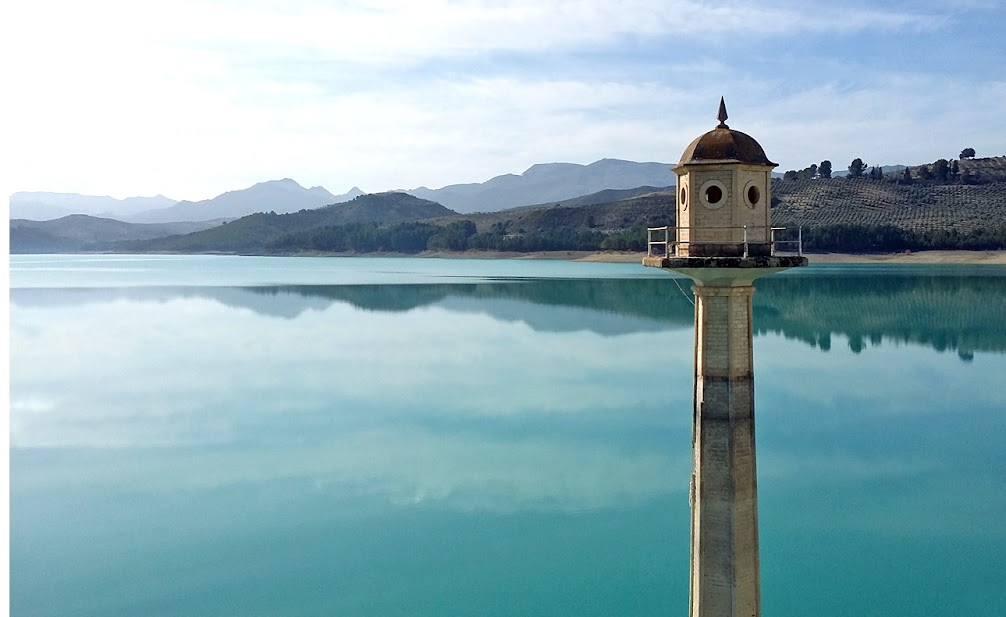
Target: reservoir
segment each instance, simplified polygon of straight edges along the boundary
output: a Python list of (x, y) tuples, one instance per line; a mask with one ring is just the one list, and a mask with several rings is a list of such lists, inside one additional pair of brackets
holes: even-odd
[[(185, 615), (496, 616), (523, 615), (684, 615), (688, 606), (693, 317), (690, 282), (639, 265), (520, 260), (81, 255), (12, 255), (10, 259), (10, 532), (11, 614), (41, 616)], [(762, 608), (773, 617), (995, 615), (1006, 603), (1006, 266), (812, 266), (756, 282), (754, 317)]]

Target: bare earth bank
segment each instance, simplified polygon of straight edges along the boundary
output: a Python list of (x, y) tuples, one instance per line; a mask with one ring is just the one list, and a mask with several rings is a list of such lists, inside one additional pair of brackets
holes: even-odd
[[(843, 254), (837, 253), (807, 254), (810, 263), (833, 264), (853, 263), (932, 264), (987, 264), (1006, 265), (1006, 251), (920, 251), (889, 254)], [(624, 252), (551, 251), (527, 253), (472, 251), (460, 253), (427, 251), (419, 255), (424, 257), (441, 258), (510, 259), (551, 259), (596, 262), (629, 263), (640, 263), (646, 253)]]
[(936, 250), (887, 254), (807, 254), (811, 263), (885, 263), (908, 264), (988, 264), (1001, 265), (1006, 264), (1006, 251), (943, 251)]

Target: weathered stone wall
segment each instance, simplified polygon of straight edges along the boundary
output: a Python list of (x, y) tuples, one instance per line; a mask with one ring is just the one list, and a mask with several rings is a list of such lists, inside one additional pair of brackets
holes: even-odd
[(694, 467), (692, 479), (691, 617), (736, 616), (754, 617), (760, 615), (760, 589), (754, 420), (751, 310), (754, 288), (750, 286), (702, 286), (694, 287), (696, 298), (695, 399), (693, 438)]
[[(747, 226), (747, 239), (749, 244), (767, 244), (770, 240), (771, 167), (730, 164), (713, 164), (677, 169), (679, 187), (685, 190), (685, 198), (679, 193), (677, 197), (677, 226), (690, 228), (679, 232), (678, 241), (684, 243), (678, 254), (684, 256), (742, 255), (745, 232), (742, 227)], [(722, 190), (722, 198), (715, 204), (710, 204), (705, 193), (712, 182)], [(768, 254), (767, 246), (748, 250), (755, 254)], [(754, 187), (757, 198), (752, 202), (749, 198)]]

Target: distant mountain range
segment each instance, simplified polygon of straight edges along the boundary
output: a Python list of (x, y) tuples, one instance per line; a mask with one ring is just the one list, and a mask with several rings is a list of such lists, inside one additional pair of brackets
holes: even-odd
[(304, 188), (291, 178), (259, 183), (245, 189), (226, 192), (212, 199), (195, 202), (181, 201), (167, 208), (142, 212), (126, 218), (129, 222), (144, 223), (160, 223), (176, 221), (203, 221), (226, 218), (236, 218), (259, 212), (291, 213), (304, 209), (313, 209), (332, 204), (346, 202), (365, 193), (357, 187), (342, 195), (334, 195), (321, 186)]
[[(625, 190), (607, 190), (567, 200), (486, 213), (459, 214), (435, 203), (400, 192), (364, 195), (347, 202), (288, 214), (258, 213), (220, 224), (205, 222), (165, 224), (137, 224), (80, 215), (44, 222), (15, 220), (10, 223), (11, 253), (81, 251), (288, 254), (310, 252), (417, 252), (421, 250), (492, 250), (515, 251), (552, 250), (645, 249), (645, 227), (674, 225), (675, 192), (664, 187), (639, 187)], [(896, 228), (919, 237), (925, 246), (942, 243), (961, 248), (996, 248), (999, 237), (1006, 243), (1006, 156), (960, 161), (960, 176), (943, 181), (925, 180), (922, 167), (909, 168), (913, 181), (905, 183), (896, 172), (881, 180), (867, 178), (851, 179), (777, 180), (772, 183), (773, 223), (783, 227), (802, 227), (812, 231), (836, 226), (854, 229), (854, 237), (868, 237), (878, 229)]]
[[(177, 201), (160, 195), (151, 198), (137, 197), (120, 200), (112, 198), (59, 193), (21, 192), (10, 196), (11, 218), (41, 221), (61, 218), (71, 214), (83, 214), (135, 223), (159, 223), (237, 218), (259, 212), (289, 213), (348, 201), (365, 193), (357, 187), (342, 195), (335, 195), (322, 187), (304, 188), (291, 178), (259, 183), (249, 188), (227, 192), (212, 199), (197, 201)], [(508, 174), (495, 177), (483, 183), (458, 184), (436, 189), (420, 188), (400, 191), (443, 205), (458, 212), (493, 211), (519, 206), (559, 202), (606, 190), (634, 189), (641, 186), (670, 187), (676, 181), (668, 163), (641, 163), (612, 159), (604, 159), (588, 165), (561, 163), (536, 164), (520, 175)]]
[(341, 195), (334, 195), (322, 187), (304, 188), (291, 178), (258, 183), (249, 188), (226, 192), (212, 199), (197, 201), (179, 201), (160, 195), (153, 197), (133, 197), (122, 199), (65, 193), (19, 192), (10, 196), (10, 218), (39, 221), (59, 219), (72, 214), (81, 214), (133, 223), (165, 223), (189, 221), (206, 221), (237, 218), (258, 212), (288, 213), (348, 201), (365, 193), (356, 187)]
[(491, 212), (514, 207), (536, 204), (553, 203), (609, 189), (630, 189), (642, 186), (667, 187), (675, 184), (675, 176), (667, 163), (647, 162), (643, 163), (614, 159), (603, 159), (587, 165), (564, 163), (535, 164), (519, 175), (508, 174), (495, 177), (483, 183), (458, 184), (436, 189), (422, 187), (405, 191), (415, 196), (437, 202), (460, 213)]
[[(409, 247), (431, 241), (434, 248), (462, 246), (473, 233), (473, 249), (523, 250), (522, 237), (543, 246), (593, 246), (606, 236), (637, 235), (642, 227), (674, 224), (674, 177), (667, 164), (604, 160), (588, 165), (557, 163), (531, 166), (524, 174), (499, 176), (481, 184), (454, 185), (435, 190), (413, 190), (449, 203), (460, 204), (455, 211), (437, 202), (403, 192), (364, 195), (358, 188), (337, 197), (321, 187), (305, 188), (290, 179), (266, 182), (199, 202), (176, 202), (164, 196), (125, 199), (49, 193), (18, 193), (12, 196), (11, 253), (90, 251), (265, 252), (342, 251), (355, 249), (318, 249), (317, 237), (333, 235), (332, 227), (363, 223), (385, 226), (421, 220), (448, 227), (469, 221), (447, 233), (465, 233), (460, 243), (446, 236), (433, 241), (431, 225), (418, 225), (412, 238), (396, 238)], [(928, 166), (908, 168), (915, 182), (905, 183), (893, 165), (885, 179), (781, 180), (773, 183), (773, 221), (782, 225), (813, 227), (832, 225), (890, 225), (917, 233), (950, 230), (967, 234), (1000, 227), (1006, 219), (1006, 156), (959, 161), (960, 175), (936, 183)], [(116, 219), (79, 214), (46, 221), (18, 219), (26, 210), (59, 212), (69, 209), (103, 212), (113, 207), (119, 210)], [(378, 243), (376, 250), (403, 250)], [(518, 203), (513, 207), (498, 209), (504, 203)], [(605, 188), (583, 194), (595, 185)]]
[(152, 197), (131, 197), (124, 199), (118, 199), (106, 196), (93, 196), (70, 193), (30, 192), (17, 192), (10, 196), (10, 218), (41, 221), (58, 219), (73, 214), (83, 214), (92, 216), (124, 220), (129, 217), (145, 211), (167, 208), (176, 204), (177, 200), (160, 195)]

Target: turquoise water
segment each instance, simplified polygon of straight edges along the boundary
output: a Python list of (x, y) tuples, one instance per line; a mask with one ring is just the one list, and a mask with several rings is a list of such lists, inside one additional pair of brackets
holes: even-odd
[[(632, 264), (471, 260), (132, 256), (11, 256), (11, 608), (14, 615), (684, 615), (687, 610), (692, 334), (692, 307), (669, 275)], [(765, 615), (995, 615), (1006, 602), (1006, 267), (810, 267), (761, 281), (754, 300), (763, 604)]]

